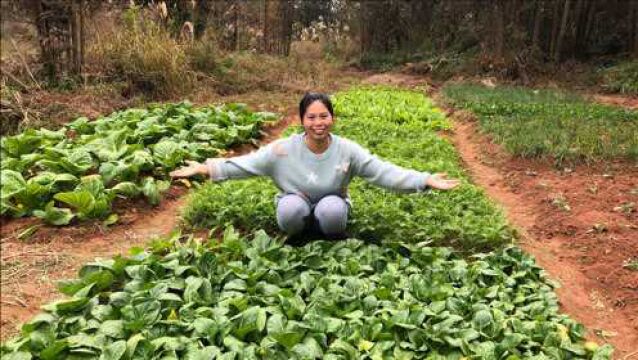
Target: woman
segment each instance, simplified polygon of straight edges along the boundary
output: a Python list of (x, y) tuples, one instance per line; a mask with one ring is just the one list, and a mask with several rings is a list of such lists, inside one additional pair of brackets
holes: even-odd
[(326, 237), (337, 238), (344, 235), (350, 205), (347, 195), (347, 187), (354, 176), (359, 176), (376, 185), (399, 192), (420, 192), (428, 188), (444, 190), (452, 189), (459, 184), (459, 180), (446, 179), (444, 174), (430, 174), (402, 168), (379, 159), (356, 143), (330, 133), (335, 121), (332, 103), (326, 94), (308, 92), (299, 103), (299, 114), (305, 133), (278, 140), (250, 154), (231, 158), (209, 159), (203, 164), (190, 161), (188, 166), (171, 172), (171, 177), (187, 177), (200, 174), (207, 175), (214, 181), (243, 178), (251, 176), (270, 176), (280, 191), (277, 200), (276, 218), (280, 229), (289, 235), (299, 234), (313, 222)]

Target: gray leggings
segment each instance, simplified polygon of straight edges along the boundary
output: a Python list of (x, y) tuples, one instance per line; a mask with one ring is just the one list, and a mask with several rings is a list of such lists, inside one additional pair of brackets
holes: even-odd
[[(288, 194), (279, 199), (277, 206), (277, 222), (280, 229), (288, 235), (293, 235), (301, 233), (306, 227), (308, 220), (314, 220), (318, 226), (319, 230), (326, 236), (335, 236), (342, 235), (345, 231), (347, 223), (348, 209), (348, 205), (344, 199), (335, 195), (330, 195), (323, 198), (312, 208), (304, 199), (297, 195), (292, 194)], [(310, 218), (311, 212), (314, 219)]]

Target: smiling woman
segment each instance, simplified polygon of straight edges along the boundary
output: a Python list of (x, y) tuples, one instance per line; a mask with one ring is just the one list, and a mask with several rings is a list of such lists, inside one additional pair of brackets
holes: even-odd
[(447, 190), (457, 187), (459, 180), (447, 180), (444, 174), (431, 174), (403, 168), (378, 158), (356, 143), (331, 133), (335, 120), (332, 104), (327, 94), (307, 93), (300, 102), (300, 118), (305, 131), (301, 134), (278, 140), (248, 155), (224, 159), (209, 159), (204, 163), (191, 162), (188, 166), (170, 173), (174, 177), (186, 177), (198, 174), (208, 174), (213, 181), (244, 178), (252, 176), (269, 176), (281, 192), (276, 197), (277, 209), (277, 222), (280, 229), (289, 235), (297, 235), (306, 230), (315, 230), (331, 238), (342, 238), (345, 234), (348, 214), (351, 204), (347, 190), (349, 184), (354, 177), (358, 176), (375, 185), (399, 192), (421, 192), (429, 188)]

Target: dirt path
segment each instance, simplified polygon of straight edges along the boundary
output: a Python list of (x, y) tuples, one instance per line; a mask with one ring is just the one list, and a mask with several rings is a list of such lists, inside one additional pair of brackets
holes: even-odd
[[(95, 225), (82, 225), (60, 228), (43, 226), (27, 239), (21, 240), (16, 237), (24, 228), (38, 222), (33, 219), (20, 219), (9, 222), (2, 227), (1, 253), (2, 277), (0, 293), (0, 340), (4, 341), (17, 333), (19, 325), (37, 313), (41, 305), (63, 296), (56, 289), (55, 283), (60, 279), (73, 278), (82, 265), (99, 257), (109, 258), (117, 254), (124, 254), (133, 246), (144, 246), (149, 240), (157, 237), (166, 236), (179, 227), (179, 212), (185, 201), (186, 188), (174, 185), (157, 208), (151, 208), (144, 204), (132, 204), (128, 209), (119, 211), (121, 221), (109, 230)], [(298, 119), (293, 109), (285, 117), (274, 125), (264, 130), (265, 135), (259, 142), (263, 144), (276, 140), (290, 124)], [(229, 152), (228, 157), (254, 151), (253, 145), (244, 145)]]
[(634, 110), (638, 110), (638, 97), (634, 96), (635, 97), (616, 95), (592, 94), (592, 95), (585, 96), (591, 100), (604, 104), (618, 106)]
[[(591, 338), (599, 342), (606, 340), (614, 345), (619, 359), (638, 350), (638, 273), (623, 268), (623, 260), (638, 255), (638, 231), (634, 228), (636, 217), (610, 213), (616, 200), (606, 201), (601, 198), (613, 199), (616, 193), (622, 193), (636, 185), (631, 174), (620, 172), (614, 174), (613, 184), (603, 184), (606, 177), (601, 174), (598, 180), (607, 189), (600, 189), (598, 199), (584, 201), (582, 192), (577, 191), (591, 169), (573, 169), (568, 176), (559, 174), (546, 166), (525, 161), (507, 159), (498, 148), (477, 132), (476, 123), (452, 114), (455, 129), (451, 138), (475, 183), (483, 187), (489, 196), (501, 204), (508, 219), (521, 233), (521, 246), (528, 252), (535, 256), (538, 262), (561, 286), (557, 291), (563, 311), (585, 325)], [(569, 213), (560, 208), (561, 203), (551, 199), (557, 194), (564, 194), (566, 206), (571, 206)], [(598, 202), (607, 205), (607, 212), (592, 204)]]

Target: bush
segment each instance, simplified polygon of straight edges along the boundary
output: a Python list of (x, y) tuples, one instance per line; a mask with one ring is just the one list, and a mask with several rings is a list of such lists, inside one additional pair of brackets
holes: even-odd
[(123, 22), (122, 26), (116, 26), (114, 30), (100, 41), (93, 50), (97, 56), (105, 61), (104, 65), (107, 70), (126, 80), (134, 92), (140, 92), (159, 98), (163, 98), (189, 91), (194, 85), (194, 75), (190, 68), (188, 58), (184, 46), (180, 45), (165, 29), (155, 22), (148, 20), (144, 20), (137, 8), (133, 7), (125, 12), (122, 18)]
[(299, 53), (293, 50), (288, 57), (283, 57), (247, 52), (236, 52), (225, 55), (220, 61), (215, 75), (218, 91), (222, 94), (235, 94), (242, 93), (255, 89), (268, 91), (286, 89), (307, 89), (320, 87), (325, 81), (328, 76), (329, 70), (326, 63), (319, 58), (309, 57), (305, 54)]
[(207, 36), (195, 41), (186, 49), (186, 53), (189, 63), (193, 70), (201, 72), (208, 75), (213, 75), (218, 73), (219, 69), (219, 61), (221, 56), (217, 40), (212, 36)]
[(618, 64), (603, 71), (603, 88), (612, 92), (616, 92), (629, 95), (638, 95), (638, 60), (633, 60)]

